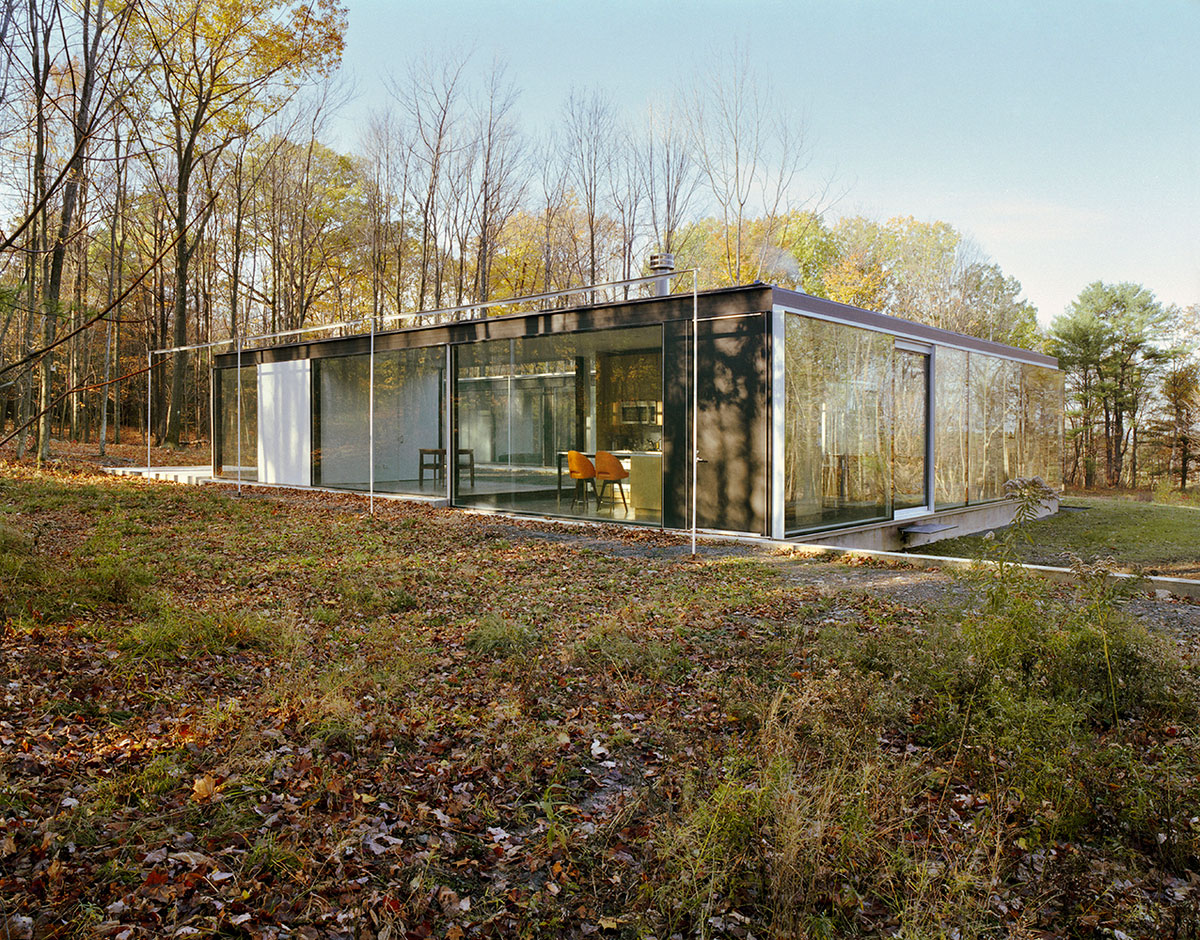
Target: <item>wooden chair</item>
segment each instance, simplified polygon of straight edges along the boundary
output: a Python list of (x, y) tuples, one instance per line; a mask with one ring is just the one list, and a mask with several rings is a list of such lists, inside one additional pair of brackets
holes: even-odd
[(596, 495), (598, 509), (600, 500), (599, 493), (596, 489), (596, 481), (597, 471), (591, 460), (581, 452), (574, 450), (568, 450), (567, 457), (569, 476), (576, 481), (575, 494), (572, 500), (572, 510), (580, 498), (581, 491), (585, 514), (587, 510), (587, 481), (591, 481), (592, 488)]
[[(621, 494), (623, 505), (627, 512), (628, 506), (622, 480), (629, 478), (629, 473), (614, 455), (606, 451), (599, 451), (596, 455), (595, 472), (596, 478), (610, 490), (615, 483)], [(597, 497), (598, 508), (603, 496), (604, 491), (602, 488)], [(615, 508), (615, 492), (612, 496), (614, 510)]]

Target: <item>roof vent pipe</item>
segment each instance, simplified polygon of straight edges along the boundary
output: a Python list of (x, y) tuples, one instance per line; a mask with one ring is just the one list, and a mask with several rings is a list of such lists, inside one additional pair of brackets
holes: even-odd
[(673, 253), (665, 252), (655, 252), (650, 255), (649, 262), (649, 268), (653, 275), (663, 275), (656, 279), (656, 296), (667, 296), (670, 292), (670, 277), (666, 276), (675, 272), (675, 258)]

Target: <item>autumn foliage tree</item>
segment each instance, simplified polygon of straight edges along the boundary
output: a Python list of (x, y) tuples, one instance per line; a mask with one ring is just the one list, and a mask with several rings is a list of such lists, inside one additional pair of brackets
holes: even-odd
[[(247, 134), (294, 93), (302, 77), (329, 72), (341, 60), (346, 12), (339, 0), (308, 0), (295, 5), (275, 0), (144, 0), (137, 6), (136, 40), (152, 53), (143, 89), (148, 120), (141, 136), (157, 188), (169, 204), (174, 236), (173, 344), (188, 345), (188, 270), (215, 200), (198, 201), (194, 192), (198, 168), (217, 159), (232, 142)], [(186, 351), (175, 355), (165, 438), (169, 444), (178, 444), (187, 370)]]

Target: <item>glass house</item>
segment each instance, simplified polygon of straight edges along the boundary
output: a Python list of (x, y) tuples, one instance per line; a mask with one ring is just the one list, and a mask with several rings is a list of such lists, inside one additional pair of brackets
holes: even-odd
[(682, 529), (702, 530), (817, 541), (839, 532), (897, 532), (916, 523), (945, 521), (950, 536), (998, 524), (995, 517), (1007, 479), (1038, 476), (1057, 489), (1061, 479), (1063, 381), (1054, 358), (761, 284), (434, 323), (383, 332), (253, 348), (214, 357), (213, 472), (218, 479), (396, 494), (477, 509)]

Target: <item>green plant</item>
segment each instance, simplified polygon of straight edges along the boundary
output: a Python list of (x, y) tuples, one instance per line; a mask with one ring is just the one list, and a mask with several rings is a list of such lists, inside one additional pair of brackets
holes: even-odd
[(535, 630), (524, 624), (498, 614), (489, 613), (478, 618), (477, 624), (466, 637), (466, 647), (476, 653), (507, 656), (529, 648), (539, 641), (539, 635)]

